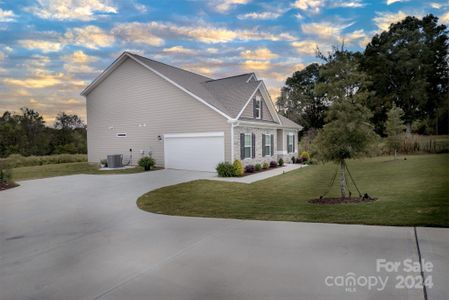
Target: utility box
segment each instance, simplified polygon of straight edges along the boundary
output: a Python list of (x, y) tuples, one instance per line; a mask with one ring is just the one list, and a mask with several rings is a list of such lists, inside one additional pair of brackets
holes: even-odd
[(108, 167), (111, 168), (119, 168), (123, 167), (122, 160), (123, 156), (120, 154), (117, 154), (113, 155), (108, 155), (107, 158)]

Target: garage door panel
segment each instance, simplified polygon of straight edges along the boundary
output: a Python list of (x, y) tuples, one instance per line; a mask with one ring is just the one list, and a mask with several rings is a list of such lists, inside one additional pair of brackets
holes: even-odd
[(218, 136), (205, 133), (196, 135), (194, 134), (174, 135), (170, 135), (164, 138), (165, 166), (167, 168), (204, 171), (214, 172), (217, 164), (224, 160), (224, 137), (222, 133)]

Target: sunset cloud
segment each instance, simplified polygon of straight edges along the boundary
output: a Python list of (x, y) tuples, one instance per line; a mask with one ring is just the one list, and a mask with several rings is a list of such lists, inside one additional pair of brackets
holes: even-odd
[(440, 21), (445, 24), (449, 24), (449, 11), (447, 12), (446, 12), (442, 15), (440, 17)]
[(108, 33), (102, 29), (98, 27), (93, 25), (88, 26), (79, 28), (74, 28), (68, 31), (64, 35), (64, 41), (70, 44), (92, 49), (96, 49), (111, 46), (115, 41), (114, 36)]
[(195, 50), (183, 47), (184, 46), (174, 46), (172, 47), (163, 49), (163, 52), (167, 53), (182, 54), (194, 54), (195, 52)]
[(342, 30), (352, 25), (353, 24), (340, 25), (342, 24), (335, 24), (328, 22), (318, 22), (314, 23), (302, 24), (301, 27), (302, 32), (308, 35), (311, 35), (316, 36), (323, 39), (333, 39), (338, 38), (341, 34)]
[(57, 73), (53, 74), (40, 72), (29, 78), (18, 79), (12, 78), (6, 78), (3, 80), (5, 84), (15, 86), (27, 88), (36, 89), (51, 87), (57, 85), (61, 83), (64, 76), (64, 73)]
[(59, 42), (43, 40), (33, 40), (29, 39), (27, 40), (23, 40), (19, 41), (19, 44), (23, 47), (27, 49), (36, 49), (41, 51), (45, 53), (51, 52), (55, 52), (59, 51), (63, 48), (63, 44)]
[(113, 28), (112, 33), (117, 36), (121, 40), (125, 42), (137, 44), (144, 44), (152, 46), (160, 46), (164, 44), (164, 40), (156, 35), (151, 31), (159, 29), (158, 23), (152, 22), (147, 24), (143, 23), (134, 22), (132, 23), (120, 24)]
[(92, 67), (89, 64), (98, 60), (98, 58), (93, 56), (90, 56), (84, 53), (83, 51), (79, 50), (80, 51), (76, 51), (71, 54), (63, 56), (62, 59), (64, 62), (64, 70), (68, 72), (69, 73), (92, 73), (97, 71)]
[(245, 70), (252, 71), (250, 70), (255, 71), (266, 70), (270, 68), (271, 66), (270, 62), (268, 61), (251, 60), (247, 60), (242, 63), (242, 66)]
[(401, 21), (402, 20), (408, 15), (401, 11), (396, 12), (398, 13), (380, 12), (376, 12), (376, 16), (373, 20), (376, 25), (380, 31), (387, 31), (392, 23), (396, 23)]
[(318, 45), (316, 41), (310, 40), (305, 40), (303, 41), (296, 41), (291, 43), (291, 45), (295, 48), (298, 53), (308, 55), (315, 55)]
[(293, 3), (293, 7), (305, 11), (311, 11), (316, 13), (320, 11), (321, 7), (324, 5), (325, 1), (323, 0), (298, 0)]
[(213, 9), (219, 12), (223, 13), (227, 12), (237, 6), (249, 3), (252, 0), (212, 0), (210, 4)]
[(1, 7), (0, 10), (0, 22), (14, 22), (16, 18), (16, 16), (13, 11), (9, 10), (3, 10)]
[(270, 49), (266, 48), (258, 48), (258, 49), (251, 51), (253, 50), (246, 50), (241, 52), (240, 55), (241, 57), (246, 59), (267, 60), (272, 59), (278, 57), (278, 55), (272, 52), (271, 51)]
[(25, 8), (25, 10), (43, 19), (68, 20), (74, 20), (89, 21), (95, 19), (97, 15), (110, 14), (117, 14), (117, 8), (109, 3), (109, 1), (99, 0), (37, 0), (36, 5)]

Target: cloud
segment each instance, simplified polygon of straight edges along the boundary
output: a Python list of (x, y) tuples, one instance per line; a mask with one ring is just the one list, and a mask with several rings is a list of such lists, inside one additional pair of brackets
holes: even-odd
[(270, 68), (271, 67), (271, 63), (268, 61), (251, 60), (247, 60), (242, 63), (242, 67), (247, 70), (266, 70)]
[(358, 42), (359, 46), (363, 48), (371, 41), (371, 38), (367, 35), (363, 29), (359, 29), (347, 34), (343, 35), (342, 39), (343, 39), (345, 43), (347, 43), (351, 44), (355, 42)]
[(6, 56), (1, 50), (0, 53), (0, 61), (4, 60)]
[(245, 19), (260, 20), (273, 20), (278, 18), (281, 16), (290, 9), (289, 7), (285, 8), (286, 7), (274, 7), (270, 5), (263, 5), (264, 11), (258, 12), (250, 12), (245, 14), (237, 15), (238, 19), (245, 20)]
[(84, 53), (83, 51), (79, 50), (80, 51), (76, 51), (71, 54), (63, 56), (61, 58), (64, 62), (64, 70), (68, 72), (69, 73), (93, 73), (97, 71), (89, 65), (89, 63), (94, 62), (99, 59), (98, 58), (94, 56), (90, 56)]
[(93, 25), (88, 26), (79, 28), (73, 28), (68, 31), (64, 34), (64, 41), (67, 43), (87, 48), (94, 49), (111, 46), (115, 40), (114, 36), (110, 34), (98, 27)]
[(14, 22), (16, 18), (16, 16), (13, 11), (9, 10), (4, 10), (0, 8), (0, 22)]
[(366, 4), (361, 1), (363, 0), (357, 0), (349, 1), (344, 0), (340, 1), (332, 2), (331, 6), (334, 7), (354, 8), (360, 8), (366, 6)]
[(273, 33), (262, 31), (256, 29), (234, 30), (223, 27), (217, 27), (212, 24), (207, 24), (203, 23), (192, 26), (181, 26), (171, 23), (163, 23), (159, 22), (141, 23), (135, 22), (133, 23), (120, 24), (113, 28), (112, 32), (124, 40), (131, 43), (142, 43), (157, 46), (163, 44), (163, 38), (178, 39), (189, 39), (209, 44), (220, 43), (225, 43), (238, 40), (244, 41), (255, 40), (265, 40), (274, 41), (285, 40), (290, 41), (296, 39), (288, 33)]
[(252, 0), (214, 0), (210, 2), (211, 7), (215, 10), (222, 13), (225, 13), (237, 6), (239, 5), (243, 5), (248, 3)]
[(64, 75), (63, 73), (56, 73), (38, 72), (31, 77), (22, 79), (9, 78), (5, 78), (3, 81), (5, 84), (19, 87), (37, 89), (51, 87), (62, 83)]
[(293, 3), (293, 7), (297, 8), (304, 11), (310, 11), (316, 13), (318, 13), (319, 12), (321, 7), (325, 4), (325, 1), (323, 0), (298, 0)]
[(195, 52), (195, 50), (183, 47), (184, 46), (174, 46), (172, 47), (163, 49), (163, 52), (167, 53), (182, 54), (194, 54)]
[(340, 25), (342, 24), (333, 24), (329, 22), (322, 22), (318, 23), (314, 23), (302, 24), (301, 27), (302, 32), (306, 34), (311, 35), (317, 36), (323, 39), (328, 39), (337, 38), (341, 35), (341, 31), (346, 28), (352, 25), (353, 24)]
[(441, 3), (437, 3), (433, 2), (434, 3), (430, 3), (430, 5), (432, 8), (439, 9), (443, 6), (442, 5)]
[(117, 8), (109, 3), (109, 1), (101, 0), (37, 0), (36, 5), (24, 8), (25, 10), (43, 19), (68, 20), (75, 20), (88, 21), (96, 19), (96, 15), (113, 14), (117, 14)]
[(316, 41), (310, 40), (306, 40), (302, 41), (296, 41), (291, 43), (291, 45), (295, 48), (298, 53), (308, 55), (315, 55), (317, 50), (318, 45)]
[(61, 50), (64, 46), (61, 42), (56, 41), (38, 40), (34, 40), (28, 39), (26, 40), (20, 40), (19, 43), (21, 46), (27, 49), (37, 49), (45, 53), (52, 52), (56, 52)]
[(389, 5), (399, 2), (407, 2), (410, 0), (387, 0), (386, 3), (388, 5)]
[(144, 44), (152, 46), (160, 46), (164, 44), (164, 40), (152, 33), (152, 30), (155, 29), (157, 23), (153, 22), (147, 24), (145, 23), (131, 22), (133, 23), (126, 23), (120, 24), (113, 28), (112, 32), (122, 40), (126, 42), (138, 44)]
[(219, 52), (219, 49), (215, 48), (207, 48), (206, 50), (208, 53), (215, 54)]
[(246, 50), (241, 52), (240, 55), (242, 58), (256, 60), (267, 60), (278, 57), (278, 55), (272, 52), (271, 51), (270, 49), (266, 48), (259, 48), (253, 51), (251, 50)]
[(401, 21), (402, 20), (408, 15), (401, 11), (396, 12), (398, 13), (380, 12), (376, 12), (376, 16), (373, 20), (376, 25), (380, 31), (387, 31), (392, 23), (396, 23)]
[(442, 15), (440, 16), (440, 20), (442, 23), (449, 24), (449, 11), (447, 12), (446, 12)]

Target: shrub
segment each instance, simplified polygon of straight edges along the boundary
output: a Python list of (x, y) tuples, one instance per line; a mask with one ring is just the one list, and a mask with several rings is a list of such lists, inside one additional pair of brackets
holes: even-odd
[(248, 173), (253, 173), (255, 172), (255, 168), (254, 165), (248, 164), (250, 165), (246, 165), (245, 168), (245, 172)]
[(279, 164), (275, 161), (271, 161), (270, 164), (270, 168), (276, 168), (278, 165)]
[(108, 164), (107, 159), (102, 159), (100, 162), (101, 165), (106, 168), (108, 167)]
[(144, 156), (139, 160), (138, 165), (144, 168), (145, 171), (149, 171), (155, 164), (155, 160), (150, 156)]
[(283, 166), (284, 164), (284, 160), (281, 158), (279, 158), (278, 163), (279, 166)]
[(305, 151), (302, 151), (300, 155), (300, 159), (301, 158), (303, 162), (305, 162), (309, 160), (310, 160), (310, 156), (309, 152)]
[(240, 160), (235, 160), (233, 164), (234, 170), (234, 176), (242, 176), (244, 173), (244, 169), (242, 164)]
[(262, 169), (268, 169), (269, 168), (269, 164), (266, 162), (265, 161), (262, 165)]
[(297, 164), (302, 164), (304, 162), (303, 158), (297, 158), (296, 161)]
[(295, 164), (296, 162), (296, 158), (293, 156), (291, 159), (292, 163)]
[(259, 163), (258, 162), (255, 166), (255, 171), (260, 171), (262, 168), (261, 164)]
[(7, 183), (11, 181), (11, 174), (9, 170), (4, 169), (0, 169), (0, 183)]
[(228, 162), (222, 162), (217, 165), (216, 170), (219, 176), (222, 177), (234, 177), (235, 175), (235, 170), (234, 165)]

